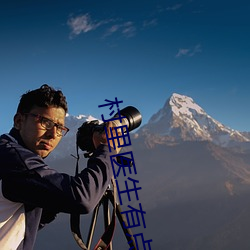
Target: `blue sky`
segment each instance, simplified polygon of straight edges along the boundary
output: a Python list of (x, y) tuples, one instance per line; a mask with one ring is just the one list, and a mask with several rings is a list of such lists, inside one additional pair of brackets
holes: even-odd
[(229, 127), (242, 131), (250, 131), (249, 99), (250, 91), (250, 16), (250, 2), (241, 0), (237, 1), (157, 0), (132, 1), (98, 0), (55, 0), (19, 1), (7, 0), (0, 3), (0, 80), (1, 84), (0, 115), (0, 133), (9, 132), (20, 96), (28, 90), (40, 87), (44, 82), (62, 90), (67, 97), (70, 115), (90, 114), (98, 118), (106, 111), (97, 107), (106, 100), (117, 98), (123, 101), (123, 107), (130, 105), (137, 107), (142, 113), (144, 123), (163, 106), (173, 92), (190, 96), (210, 115)]

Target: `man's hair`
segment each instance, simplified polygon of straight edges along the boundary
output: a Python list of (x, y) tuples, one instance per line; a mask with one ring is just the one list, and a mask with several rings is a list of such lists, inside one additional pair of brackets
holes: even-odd
[(66, 98), (60, 90), (56, 90), (46, 84), (44, 84), (39, 88), (31, 91), (27, 91), (26, 93), (22, 95), (17, 109), (17, 113), (28, 113), (34, 106), (43, 107), (48, 107), (53, 106), (58, 108), (59, 107), (64, 108), (66, 114), (68, 110)]

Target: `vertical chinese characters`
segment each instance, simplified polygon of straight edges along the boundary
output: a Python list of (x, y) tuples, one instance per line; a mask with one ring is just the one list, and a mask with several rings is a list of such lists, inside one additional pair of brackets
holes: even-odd
[[(137, 207), (134, 207), (129, 204), (127, 206), (127, 211), (120, 212), (125, 216), (127, 223), (122, 224), (124, 228), (130, 228), (141, 227), (146, 228), (146, 224), (144, 216), (147, 213), (143, 210), (142, 205), (139, 201), (139, 191), (143, 188), (139, 186), (139, 180), (136, 179), (137, 172), (133, 154), (133, 151), (111, 155), (110, 159), (112, 164), (113, 172), (120, 204), (123, 205), (124, 203), (123, 198), (127, 195), (127, 199), (130, 203), (134, 198), (138, 203)], [(132, 129), (128, 127), (130, 123), (126, 121), (127, 117), (122, 116), (119, 106), (124, 101), (118, 101), (117, 97), (115, 97), (115, 101), (112, 101), (105, 99), (106, 103), (97, 107), (109, 107), (110, 113), (111, 118), (107, 119), (102, 115), (103, 122), (107, 122), (112, 121), (115, 127), (110, 129), (108, 132), (105, 126), (105, 130), (108, 141), (109, 147), (110, 152), (111, 150), (111, 144), (114, 148), (115, 140), (118, 142), (116, 147), (123, 148), (131, 145), (131, 142), (129, 132)], [(144, 249), (151, 249), (151, 245), (152, 239), (148, 240), (144, 239), (143, 233), (138, 233), (140, 234), (126, 235), (135, 241), (137, 250), (139, 249), (139, 240), (142, 245)], [(119, 184), (118, 179), (119, 176), (123, 176), (127, 179), (124, 181), (125, 187), (123, 191)], [(115, 112), (116, 110), (116, 115), (112, 116)], [(135, 249), (134, 247), (129, 249)]]

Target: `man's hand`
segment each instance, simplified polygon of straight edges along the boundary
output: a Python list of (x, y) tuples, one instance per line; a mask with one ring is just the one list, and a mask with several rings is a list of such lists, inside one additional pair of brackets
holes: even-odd
[[(113, 144), (113, 140), (109, 140), (109, 143), (108, 140), (106, 137), (106, 133), (105, 130), (101, 133), (97, 131), (96, 130), (93, 134), (93, 142), (96, 149), (100, 144), (110, 145), (110, 147), (114, 148), (117, 154), (120, 152), (121, 148), (122, 147), (118, 147), (118, 140), (116, 139), (114, 139), (115, 145)], [(108, 121), (110, 122), (107, 122), (106, 127), (108, 135), (108, 138), (112, 138), (111, 131), (113, 134), (114, 138), (117, 137), (115, 129), (112, 122)], [(121, 133), (117, 133), (120, 135), (121, 135)], [(120, 141), (122, 144), (121, 138)]]

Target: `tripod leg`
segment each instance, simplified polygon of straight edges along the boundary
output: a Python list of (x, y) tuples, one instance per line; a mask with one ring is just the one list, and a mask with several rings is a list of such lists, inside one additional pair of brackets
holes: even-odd
[(121, 213), (122, 212), (121, 207), (118, 203), (116, 206), (117, 210), (116, 208), (116, 214), (121, 226), (125, 236), (128, 241), (129, 246), (134, 248), (130, 248), (132, 249), (136, 249), (135, 250), (137, 249), (136, 244), (133, 237), (133, 234), (130, 228), (128, 228), (128, 226), (127, 222), (125, 218)]
[[(109, 202), (108, 199), (105, 199), (103, 202), (103, 209), (104, 221), (105, 231), (106, 229), (110, 224), (111, 219), (110, 218), (110, 211), (108, 203)], [(112, 250), (112, 242), (111, 240), (109, 247), (108, 246), (107, 250)]]
[(90, 226), (87, 242), (87, 248), (88, 250), (90, 249), (93, 237), (96, 224), (98, 212), (100, 207), (100, 202), (95, 208), (93, 212), (91, 223), (91, 228)]
[(125, 218), (122, 214), (121, 212), (122, 212), (121, 206), (118, 204), (116, 203), (115, 205), (115, 201), (114, 197), (110, 191), (109, 195), (109, 198), (113, 206), (117, 205), (116, 206), (116, 214), (121, 226), (125, 236), (128, 241), (129, 246), (134, 248), (130, 248), (136, 250), (137, 250), (136, 244), (134, 240), (133, 234), (130, 228), (128, 228), (128, 224), (126, 219)]

